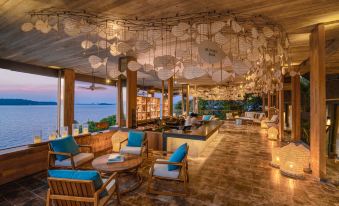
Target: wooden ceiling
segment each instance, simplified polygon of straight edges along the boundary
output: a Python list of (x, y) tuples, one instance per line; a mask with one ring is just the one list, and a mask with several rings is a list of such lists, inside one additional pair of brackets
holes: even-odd
[[(29, 21), (29, 17), (25, 13), (33, 10), (37, 10), (45, 8), (54, 7), (67, 9), (86, 10), (100, 14), (112, 15), (122, 17), (155, 18), (170, 16), (180, 13), (187, 13), (216, 10), (219, 11), (230, 10), (239, 14), (262, 15), (281, 25), (288, 33), (291, 44), (290, 51), (293, 63), (297, 65), (308, 59), (309, 53), (309, 33), (315, 24), (334, 21), (338, 23), (326, 26), (326, 38), (329, 43), (339, 41), (339, 2), (335, 0), (246, 0), (239, 1), (229, 0), (111, 0), (34, 0), (0, 0), (0, 58), (42, 66), (56, 66), (75, 69), (84, 73), (89, 73), (91, 69), (87, 58), (89, 54), (84, 55), (80, 47), (80, 42), (86, 38), (82, 36), (76, 38), (70, 37), (61, 32), (52, 34), (45, 35), (40, 33), (35, 30), (27, 33), (21, 32), (20, 27), (23, 23)], [(327, 66), (333, 74), (339, 71), (339, 58), (338, 45), (331, 54), (327, 58)], [(101, 71), (97, 76), (103, 76), (106, 71)], [(111, 57), (110, 62), (117, 62), (117, 60)], [(154, 82), (148, 84), (155, 84)]]

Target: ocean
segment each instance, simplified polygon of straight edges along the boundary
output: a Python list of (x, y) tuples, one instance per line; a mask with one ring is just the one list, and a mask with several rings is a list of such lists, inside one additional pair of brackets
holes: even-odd
[[(44, 140), (48, 139), (48, 134), (57, 129), (57, 105), (49, 105), (47, 106), (0, 106), (0, 150), (2, 149), (29, 144), (33, 142), (34, 135), (42, 132), (42, 136)], [(116, 105), (75, 105), (75, 119), (80, 123), (84, 123), (89, 120), (98, 121), (103, 118), (111, 115), (116, 114)]]

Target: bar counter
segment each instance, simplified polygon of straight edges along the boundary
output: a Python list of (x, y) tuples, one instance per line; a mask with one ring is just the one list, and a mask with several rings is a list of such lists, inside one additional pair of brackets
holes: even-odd
[(211, 122), (206, 122), (198, 128), (192, 128), (191, 130), (185, 131), (173, 129), (164, 131), (162, 135), (163, 139), (162, 144), (163, 142), (163, 150), (172, 152), (173, 151), (182, 144), (187, 143), (189, 146), (189, 156), (198, 157), (200, 154), (209, 143), (212, 139), (216, 137), (218, 133), (218, 130), (222, 124), (222, 121), (209, 121)]

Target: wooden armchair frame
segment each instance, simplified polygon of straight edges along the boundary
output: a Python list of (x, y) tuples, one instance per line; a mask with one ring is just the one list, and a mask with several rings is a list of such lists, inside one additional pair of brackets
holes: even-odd
[[(148, 179), (147, 193), (154, 194), (164, 195), (175, 196), (188, 196), (189, 192), (188, 183), (189, 183), (188, 164), (187, 158), (188, 152), (189, 147), (187, 145), (187, 152), (182, 161), (183, 162), (173, 162), (157, 160), (154, 160), (151, 167), (150, 172)], [(152, 185), (153, 183), (156, 179), (161, 180), (172, 181), (183, 182), (184, 186), (184, 193), (163, 191), (156, 191), (152, 189)], [(154, 165), (156, 164), (176, 165), (180, 167), (179, 175), (178, 178), (172, 178), (156, 176), (152, 173), (154, 173)], [(168, 154), (168, 152), (164, 152), (164, 154)]]
[[(81, 164), (76, 167), (74, 161), (74, 156), (72, 153), (58, 152), (54, 152), (50, 144), (48, 144), (49, 148), (48, 155), (48, 169), (57, 168), (74, 169), (76, 169), (83, 165), (87, 163), (88, 161)], [(71, 160), (71, 166), (55, 166), (56, 155), (61, 155), (69, 157)], [(91, 154), (92, 152), (92, 146), (88, 145), (79, 145), (80, 148), (86, 148), (88, 149)]]
[[(142, 155), (144, 151), (143, 151), (145, 147), (146, 156), (148, 159), (148, 140), (146, 135), (145, 133), (144, 139), (142, 143), (141, 155)], [(128, 138), (125, 139), (119, 143), (119, 152), (121, 149), (121, 147), (124, 142), (128, 141)]]
[(115, 195), (117, 196), (117, 201), (120, 206), (120, 200), (118, 182), (118, 177), (117, 173), (113, 173), (102, 186), (102, 187), (95, 192), (94, 182), (91, 180), (76, 180), (61, 178), (55, 178), (49, 177), (48, 182), (49, 188), (47, 194), (46, 206), (50, 206), (54, 205), (59, 206), (74, 206), (83, 205), (87, 206), (91, 205), (98, 206), (100, 201), (100, 193), (103, 192), (112, 181), (115, 180), (114, 192), (108, 194), (108, 198), (104, 197), (102, 198), (106, 198), (102, 205), (106, 205), (111, 198)]

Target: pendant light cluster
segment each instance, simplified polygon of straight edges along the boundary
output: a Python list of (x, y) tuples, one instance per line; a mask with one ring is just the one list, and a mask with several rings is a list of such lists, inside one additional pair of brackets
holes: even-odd
[[(204, 98), (220, 99), (217, 92), (229, 94), (228, 98), (236, 100), (243, 97), (243, 93), (237, 90), (238, 85), (235, 81), (232, 87), (222, 85), (231, 83), (236, 79), (242, 79), (242, 91), (256, 93), (277, 91), (282, 89), (281, 78), (288, 70), (292, 74), (297, 73), (291, 69), (291, 60), (288, 53), (289, 42), (286, 34), (280, 26), (262, 17), (257, 17), (241, 15), (237, 16), (229, 12), (204, 12), (193, 14), (188, 14), (156, 19), (124, 19), (107, 16), (101, 16), (84, 11), (73, 11), (59, 10), (54, 8), (30, 12), (31, 21), (23, 24), (21, 28), (25, 33), (35, 29), (45, 33), (50, 33), (56, 31), (63, 32), (69, 36), (80, 38), (79, 48), (88, 51), (97, 50), (99, 54), (95, 55), (90, 52), (83, 52), (91, 54), (88, 58), (90, 64), (93, 69), (107, 68), (109, 56), (133, 56), (137, 60), (128, 62), (128, 69), (134, 71), (155, 72), (160, 80), (167, 80), (173, 76), (189, 80), (207, 77), (216, 84), (221, 85), (214, 88), (215, 93)], [(113, 78), (121, 73), (112, 70), (106, 73)], [(194, 92), (198, 96), (202, 96), (206, 92), (202, 89)], [(235, 95), (230, 93), (236, 90)]]

